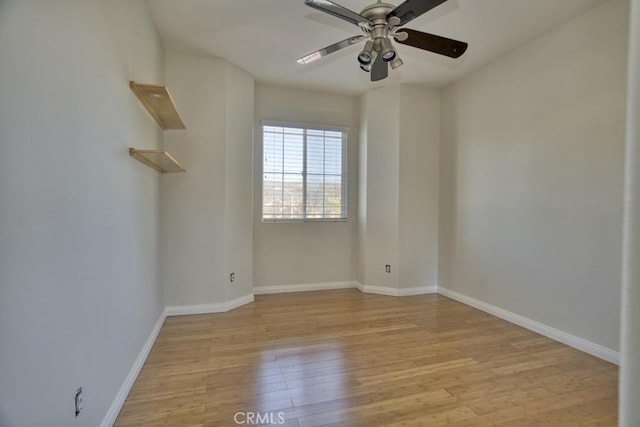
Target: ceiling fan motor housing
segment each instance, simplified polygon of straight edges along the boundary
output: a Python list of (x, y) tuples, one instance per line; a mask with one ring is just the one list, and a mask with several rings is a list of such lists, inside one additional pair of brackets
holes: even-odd
[[(374, 25), (370, 28), (363, 28), (363, 30), (366, 34), (370, 34), (371, 38), (375, 41), (388, 36), (389, 28), (389, 24), (387, 21), (387, 16), (396, 6), (386, 3), (377, 3), (366, 7), (362, 11), (360, 15), (370, 20)], [(379, 40), (378, 42), (378, 46), (379, 48)]]

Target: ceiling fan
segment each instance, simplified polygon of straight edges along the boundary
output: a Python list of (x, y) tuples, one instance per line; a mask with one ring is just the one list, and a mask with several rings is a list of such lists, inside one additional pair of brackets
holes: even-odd
[(365, 7), (360, 14), (327, 0), (305, 0), (306, 5), (358, 26), (364, 34), (354, 36), (299, 58), (297, 62), (301, 64), (308, 64), (332, 53), (360, 42), (367, 40), (364, 47), (358, 56), (358, 61), (362, 70), (371, 74), (371, 81), (377, 81), (385, 79), (388, 75), (388, 65), (393, 69), (400, 67), (403, 63), (389, 38), (395, 39), (399, 43), (454, 58), (458, 58), (466, 51), (468, 44), (463, 42), (407, 28), (398, 28), (448, 0), (406, 0), (397, 7), (379, 0), (375, 4)]

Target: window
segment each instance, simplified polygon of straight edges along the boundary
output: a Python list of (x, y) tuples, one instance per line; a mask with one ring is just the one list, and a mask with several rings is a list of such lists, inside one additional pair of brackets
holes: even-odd
[(347, 220), (346, 174), (346, 130), (333, 128), (310, 127), (263, 122), (263, 183), (262, 218), (264, 222), (317, 221)]

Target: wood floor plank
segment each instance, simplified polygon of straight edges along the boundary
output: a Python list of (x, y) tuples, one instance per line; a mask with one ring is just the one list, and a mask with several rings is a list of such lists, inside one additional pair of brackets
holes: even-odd
[(271, 419), (286, 427), (323, 426), (563, 426), (615, 426), (617, 422), (617, 367), (559, 343), (439, 295), (429, 295), (398, 298), (363, 294), (353, 289), (318, 292), (257, 296), (255, 302), (227, 313), (168, 317), (117, 419), (115, 426), (182, 426), (219, 427), (266, 424), (257, 422), (237, 424), (234, 418), (238, 413), (271, 414)]

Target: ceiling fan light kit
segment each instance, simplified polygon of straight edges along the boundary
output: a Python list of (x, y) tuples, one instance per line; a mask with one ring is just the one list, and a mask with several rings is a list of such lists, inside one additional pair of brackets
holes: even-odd
[(380, 44), (380, 49), (384, 62), (389, 62), (396, 58), (396, 53), (390, 41), (387, 37), (379, 38)]
[(407, 0), (397, 7), (381, 1), (366, 7), (359, 14), (328, 0), (305, 0), (306, 5), (313, 8), (358, 26), (364, 34), (352, 37), (301, 57), (296, 61), (301, 64), (307, 64), (320, 59), (325, 56), (365, 40), (367, 40), (357, 59), (362, 70), (371, 74), (371, 81), (378, 81), (388, 77), (388, 65), (394, 70), (404, 64), (393, 45), (391, 38), (399, 43), (453, 58), (458, 58), (465, 52), (468, 47), (467, 43), (431, 34), (405, 28), (399, 28), (412, 20), (443, 3), (448, 0)]
[(404, 63), (400, 57), (396, 57), (393, 61), (390, 62), (391, 68), (394, 70), (403, 65)]
[(371, 63), (372, 61), (374, 44), (373, 41), (369, 40), (365, 43), (365, 46), (361, 52), (358, 56), (358, 60), (361, 65), (366, 65)]

